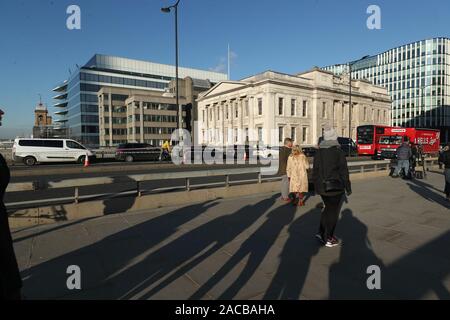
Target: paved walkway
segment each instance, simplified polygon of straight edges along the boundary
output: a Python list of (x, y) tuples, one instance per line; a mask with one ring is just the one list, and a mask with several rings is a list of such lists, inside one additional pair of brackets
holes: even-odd
[[(369, 298), (450, 299), (450, 210), (442, 195), (443, 175), (431, 172), (427, 179), (414, 182), (385, 177), (354, 182), (354, 194), (344, 206), (336, 233), (342, 240), (342, 246), (330, 249), (320, 246), (314, 237), (320, 219), (319, 197), (310, 197), (305, 208), (296, 208), (281, 203), (274, 194), (214, 201), (178, 208), (168, 208), (130, 214), (122, 214), (14, 231), (15, 246), (24, 282), (24, 293), (28, 299), (54, 298), (77, 299), (313, 299)], [(69, 291), (66, 286), (68, 265), (78, 265), (81, 269), (81, 290)], [(381, 269), (381, 290), (368, 290), (366, 283), (369, 276), (366, 272), (369, 265), (378, 265)]]

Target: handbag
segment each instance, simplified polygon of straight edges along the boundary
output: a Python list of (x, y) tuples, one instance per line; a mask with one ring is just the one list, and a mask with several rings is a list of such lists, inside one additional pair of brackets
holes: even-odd
[(323, 151), (320, 155), (320, 158), (321, 168), (323, 180), (322, 182), (324, 191), (327, 192), (333, 192), (344, 191), (345, 187), (341, 179), (329, 178), (331, 179), (325, 179), (325, 170), (323, 162)]

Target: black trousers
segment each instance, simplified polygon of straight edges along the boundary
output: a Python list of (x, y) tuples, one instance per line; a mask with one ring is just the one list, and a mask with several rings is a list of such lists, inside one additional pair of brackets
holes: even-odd
[(344, 194), (340, 194), (338, 195), (330, 196), (320, 195), (323, 201), (325, 206), (322, 211), (319, 232), (322, 237), (325, 241), (330, 238), (334, 236), (334, 232), (337, 224)]
[(21, 298), (20, 290), (21, 292), (22, 283), (20, 274), (15, 255), (6, 210), (3, 203), (0, 203), (0, 300), (17, 300)]

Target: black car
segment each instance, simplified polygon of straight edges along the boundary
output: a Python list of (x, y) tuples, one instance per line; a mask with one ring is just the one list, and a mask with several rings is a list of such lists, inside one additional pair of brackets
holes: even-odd
[(140, 160), (155, 161), (159, 161), (161, 157), (161, 147), (155, 147), (149, 144), (143, 143), (127, 143), (125, 144), (121, 144), (117, 147), (115, 155), (116, 160), (121, 161), (131, 162)]
[[(338, 139), (337, 140), (340, 145), (342, 151), (344, 152), (345, 156), (356, 156), (358, 155), (356, 143), (351, 139), (346, 137), (338, 137)], [(318, 144), (321, 145), (319, 144), (323, 141), (323, 137), (319, 137)], [(349, 151), (349, 146), (350, 148), (350, 154)]]

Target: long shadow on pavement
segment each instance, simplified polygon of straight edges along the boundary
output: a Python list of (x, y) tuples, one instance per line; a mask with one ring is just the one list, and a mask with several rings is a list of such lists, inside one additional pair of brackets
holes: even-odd
[[(447, 288), (444, 282), (450, 273), (450, 256), (448, 249), (450, 245), (450, 231), (439, 236), (435, 239), (413, 250), (409, 253), (390, 264), (386, 266), (381, 259), (377, 257), (367, 237), (368, 227), (354, 216), (351, 210), (345, 209), (338, 226), (338, 234), (342, 239), (342, 244), (339, 261), (331, 266), (329, 272), (329, 299), (420, 299), (431, 292), (435, 293), (439, 299), (450, 299), (448, 288), (449, 284), (447, 279)], [(377, 265), (380, 269), (381, 290), (374, 289), (370, 290), (367, 285), (367, 281), (370, 275), (367, 271), (367, 267)]]
[(289, 235), (280, 255), (280, 263), (277, 271), (273, 278), (271, 283), (264, 296), (263, 299), (267, 300), (280, 299), (299, 299), (301, 293), (310, 267), (311, 260), (318, 252), (321, 246), (314, 236), (318, 229), (321, 209), (318, 206), (302, 215), (293, 222), (288, 229)]
[(293, 221), (297, 207), (283, 205), (270, 212), (267, 216), (267, 220), (248, 238), (225, 264), (204, 284), (189, 298), (192, 299), (201, 299), (234, 268), (248, 256), (245, 266), (237, 278), (221, 295), (218, 299), (233, 299), (239, 291), (250, 279), (261, 264), (272, 246), (279, 236), (281, 231)]
[(372, 299), (381, 298), (381, 292), (377, 290), (369, 290), (366, 283), (369, 276), (367, 273), (367, 267), (374, 265), (379, 266), (382, 275), (386, 269), (383, 262), (377, 257), (367, 236), (368, 232), (367, 226), (354, 216), (352, 210), (344, 209), (338, 225), (337, 236), (341, 238), (342, 242), (339, 261), (329, 267), (329, 299)]
[[(181, 277), (221, 249), (230, 242), (236, 239), (239, 235), (253, 224), (272, 206), (279, 195), (275, 195), (252, 205), (248, 205), (231, 214), (220, 216), (190, 231), (153, 253), (140, 263), (112, 279), (112, 281), (122, 283), (129, 283), (129, 278), (128, 274), (142, 274), (142, 278), (135, 283), (134, 289), (120, 296), (126, 299), (138, 297), (142, 299), (148, 299), (173, 282)], [(152, 288), (151, 287), (166, 276), (170, 276)]]
[[(36, 297), (41, 299), (43, 291), (47, 297), (56, 298), (71, 294), (66, 285), (67, 274), (66, 270), (69, 265), (77, 265), (81, 268), (83, 277), (83, 290), (79, 294), (79, 298), (91, 298), (86, 287), (95, 287), (100, 286), (110, 277), (126, 268), (129, 263), (178, 231), (180, 226), (200, 215), (218, 203), (210, 201), (203, 203), (180, 208), (118, 232), (90, 245), (36, 265), (21, 272), (23, 280), (25, 296), (32, 298)], [(100, 298), (117, 298), (112, 290), (107, 289), (97, 297)]]
[(427, 200), (431, 202), (434, 202), (446, 208), (450, 208), (450, 202), (447, 201), (443, 195), (442, 196), (431, 190), (430, 191), (431, 188), (435, 190), (437, 189), (433, 187), (426, 183), (425, 183), (415, 179), (408, 183), (408, 185), (411, 190), (418, 194)]

